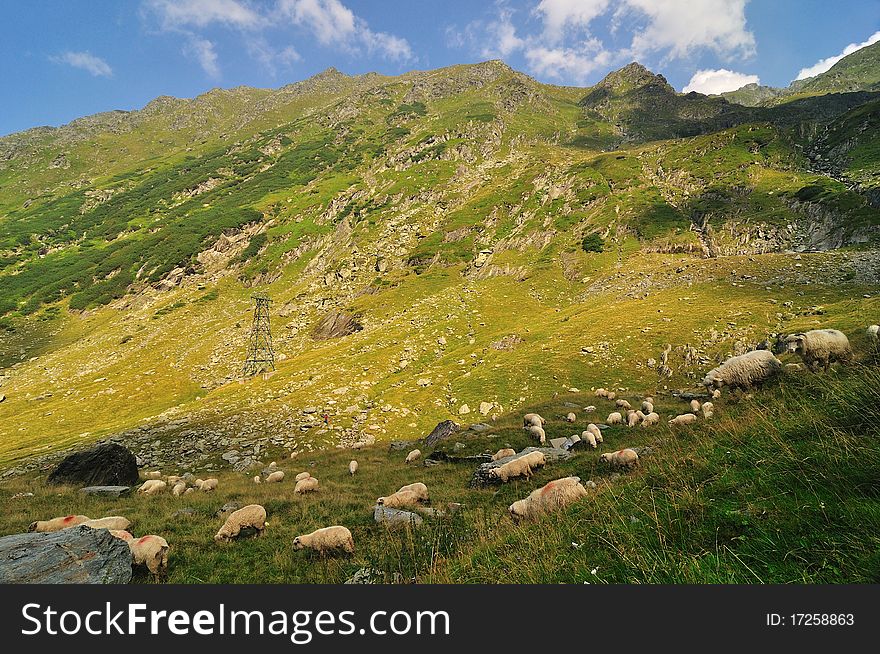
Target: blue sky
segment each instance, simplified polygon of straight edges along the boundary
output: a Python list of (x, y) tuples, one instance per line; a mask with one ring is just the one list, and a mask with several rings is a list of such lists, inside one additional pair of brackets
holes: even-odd
[(159, 94), (190, 98), (214, 87), (242, 86), (277, 87), (307, 77), (332, 65), (349, 74), (377, 71), (388, 74), (498, 58), (546, 83), (592, 85), (610, 71), (635, 59), (667, 77), (675, 88), (717, 93), (753, 81), (784, 87), (794, 78), (827, 70), (840, 55), (880, 38), (880, 0), (488, 0), (89, 0), (3, 1), (0, 14), (0, 135), (39, 125), (58, 125), (98, 111), (140, 108)]

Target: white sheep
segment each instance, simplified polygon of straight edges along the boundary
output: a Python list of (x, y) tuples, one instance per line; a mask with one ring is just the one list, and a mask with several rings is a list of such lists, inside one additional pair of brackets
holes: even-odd
[(535, 518), (546, 513), (564, 508), (577, 501), (587, 496), (587, 491), (580, 481), (580, 477), (569, 477), (555, 480), (532, 492), (529, 496), (510, 505), (508, 512), (515, 521), (522, 519)]
[(629, 410), (632, 408), (630, 403), (627, 400), (623, 399), (618, 399), (615, 403), (616, 407), (627, 410)]
[(81, 523), (81, 525), (97, 529), (120, 530), (127, 530), (131, 524), (129, 520), (121, 516), (111, 516), (102, 518), (89, 520)]
[(723, 387), (746, 389), (766, 381), (781, 372), (783, 364), (768, 350), (756, 350), (737, 356), (731, 357), (723, 363), (710, 371), (704, 378), (703, 383), (709, 390), (713, 391), (713, 399), (715, 399), (714, 392)]
[(183, 493), (184, 497), (185, 496), (193, 493), (197, 490), (193, 487), (188, 487)]
[(156, 535), (146, 535), (139, 538), (127, 540), (133, 557), (133, 565), (144, 565), (151, 573), (157, 582), (167, 574), (169, 545), (165, 539)]
[(507, 462), (502, 465), (489, 470), (489, 476), (500, 479), (504, 484), (511, 479), (521, 476), (528, 478), (532, 477), (532, 470), (529, 460), (524, 456)]
[(696, 413), (700, 410), (701, 406), (700, 402), (696, 399), (692, 399), (690, 402), (690, 407), (691, 411)]
[(585, 430), (581, 434), (581, 439), (585, 441), (589, 444), (592, 449), (596, 449), (598, 445), (597, 446), (597, 441), (595, 435), (591, 431)]
[(258, 485), (262, 483), (262, 480), (260, 475), (257, 475), (253, 477), (253, 483)]
[(696, 423), (698, 419), (694, 413), (687, 413), (676, 416), (668, 421), (670, 425), (674, 426), (678, 426), (689, 425)]
[(88, 516), (82, 515), (67, 515), (69, 516), (58, 517), (44, 521), (35, 521), (30, 524), (28, 528), (28, 532), (35, 532), (42, 533), (59, 531), (66, 528), (78, 525), (91, 520)]
[(496, 461), (500, 459), (515, 455), (516, 451), (511, 448), (503, 448), (498, 450), (494, 455), (493, 453), (491, 460)]
[(182, 480), (181, 476), (175, 475), (170, 475), (166, 478), (166, 482), (169, 486), (173, 486), (172, 487)]
[(355, 460), (351, 460), (348, 467), (349, 471), (349, 474), (353, 476), (357, 471), (359, 466), (358, 462)]
[(615, 425), (623, 423), (623, 419), (621, 413), (617, 412), (612, 412), (614, 413), (610, 413), (606, 421), (607, 425)]
[(546, 444), (546, 435), (545, 430), (541, 427), (535, 425), (529, 426), (529, 434), (538, 440), (540, 444)]
[(588, 423), (586, 430), (594, 435), (597, 443), (603, 443), (604, 441), (601, 431), (597, 425), (593, 423)]
[(294, 490), (294, 494), (303, 494), (317, 491), (319, 487), (319, 482), (317, 478), (311, 476), (297, 481)]
[(180, 480), (172, 487), (172, 496), (179, 497), (186, 491), (187, 487), (186, 482)]
[(712, 418), (714, 414), (714, 404), (708, 401), (701, 404), (701, 409), (704, 419), (708, 420)]
[(342, 526), (332, 526), (315, 530), (312, 533), (298, 536), (293, 540), (293, 550), (300, 550), (307, 548), (315, 550), (322, 554), (332, 550), (340, 549), (348, 553), (354, 553), (354, 542), (350, 530)]
[(263, 506), (256, 504), (251, 504), (235, 511), (228, 516), (223, 524), (214, 537), (215, 541), (220, 542), (227, 542), (239, 536), (243, 529), (255, 529), (254, 537), (261, 536), (266, 528), (266, 511)]
[(528, 462), (530, 467), (534, 470), (535, 469), (543, 467), (546, 463), (546, 456), (543, 452), (537, 451), (533, 451), (520, 457)]
[(869, 339), (875, 346), (880, 343), (880, 325), (874, 324), (868, 327), (866, 331), (867, 335)]
[(641, 421), (642, 418), (639, 416), (639, 412), (633, 411), (629, 411), (627, 414), (627, 426), (630, 428), (637, 426)]
[(719, 399), (721, 397), (721, 393), (720, 389), (714, 389), (712, 393), (712, 399), (715, 400)]
[(213, 492), (217, 487), (219, 483), (219, 480), (215, 478), (208, 478), (210, 479), (203, 480), (200, 484), (196, 482), (196, 487), (203, 492)]
[(145, 474), (145, 478), (149, 480), (156, 480), (161, 478), (161, 471), (151, 471), (146, 473)]
[(131, 533), (125, 530), (112, 530), (112, 529), (108, 531), (114, 537), (127, 542), (132, 541), (133, 537)]
[(810, 370), (817, 370), (820, 366), (827, 372), (833, 362), (846, 362), (852, 357), (852, 351), (848, 339), (843, 332), (833, 329), (818, 329), (790, 335), (781, 339), (776, 348), (777, 353), (793, 353), (798, 354)]
[(542, 427), (546, 422), (543, 417), (536, 413), (528, 413), (523, 416), (523, 427), (526, 429), (533, 425), (535, 426)]
[(427, 486), (421, 482), (416, 482), (402, 486), (397, 492), (405, 492), (407, 491), (415, 493), (420, 502), (429, 502), (430, 499)]
[(405, 462), (407, 464), (417, 461), (421, 457), (422, 453), (418, 448), (409, 452), (406, 457)]
[(145, 495), (154, 495), (163, 492), (167, 485), (165, 481), (152, 479), (143, 483), (136, 492)]
[(573, 412), (569, 412), (566, 416), (566, 422), (571, 423), (577, 422), (576, 421), (576, 414)]
[(660, 415), (655, 412), (650, 412), (642, 421), (641, 427), (646, 428), (658, 424), (660, 420)]
[(630, 468), (639, 466), (639, 458), (637, 452), (632, 449), (628, 448), (609, 453), (605, 453), (600, 456), (599, 461), (603, 463), (607, 463), (614, 468), (619, 468), (623, 467)]
[(641, 404), (641, 409), (644, 414), (651, 414), (654, 410), (654, 406), (652, 402), (646, 399)]
[(615, 400), (616, 396), (616, 393), (614, 392), (608, 392), (606, 396), (606, 400), (607, 398), (610, 402), (611, 401)]
[(274, 461), (273, 461), (269, 463), (268, 468), (270, 471), (274, 471), (277, 467), (277, 463)]
[(297, 474), (294, 481), (298, 482), (311, 476), (309, 472), (302, 472), (298, 474)]
[(416, 506), (420, 502), (420, 498), (418, 494), (411, 490), (403, 490), (384, 497), (377, 498), (377, 505), (396, 509)]
[(279, 483), (284, 480), (285, 474), (282, 470), (275, 470), (265, 477), (264, 483)]

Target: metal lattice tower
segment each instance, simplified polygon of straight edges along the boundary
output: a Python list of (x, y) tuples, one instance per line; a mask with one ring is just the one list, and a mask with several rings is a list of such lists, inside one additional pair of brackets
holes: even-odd
[(268, 296), (261, 294), (251, 296), (255, 303), (252, 327), (249, 338), (248, 349), (243, 371), (245, 376), (252, 376), (268, 370), (275, 370), (274, 357), (270, 325), (269, 308), (271, 301)]

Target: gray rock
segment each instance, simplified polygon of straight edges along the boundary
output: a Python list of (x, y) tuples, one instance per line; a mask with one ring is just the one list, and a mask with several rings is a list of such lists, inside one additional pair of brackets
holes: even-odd
[(486, 423), (476, 423), (469, 426), (469, 430), (474, 432), (481, 433), (489, 430), (493, 427)]
[(226, 503), (219, 509), (215, 513), (215, 517), (224, 517), (224, 518), (233, 512), (241, 508), (241, 505), (237, 502), (231, 501)]
[(496, 477), (490, 475), (489, 470), (500, 466), (508, 462), (534, 451), (539, 451), (544, 453), (547, 465), (566, 460), (572, 457), (572, 453), (563, 449), (555, 448), (549, 448), (527, 447), (517, 454), (494, 461), (490, 461), (482, 464), (476, 469), (472, 477), (469, 485), (472, 487), (482, 487), (501, 484), (501, 480)]
[(59, 584), (69, 583), (92, 584), (121, 584), (130, 582), (132, 574), (132, 556), (127, 543), (114, 537), (106, 530), (80, 526), (50, 533), (38, 533), (16, 534), (0, 538), (0, 583)]
[(67, 456), (47, 478), (48, 484), (68, 484), (88, 486), (95, 485), (136, 485), (139, 481), (136, 457), (128, 449), (115, 443), (105, 443), (96, 447)]
[(400, 451), (407, 450), (411, 449), (415, 442), (413, 441), (391, 441), (389, 444), (389, 451)]
[(394, 526), (403, 526), (408, 525), (417, 526), (422, 524), (423, 520), (421, 516), (413, 512), (390, 508), (379, 505), (375, 505), (373, 511), (373, 516), (376, 523)]
[(567, 443), (568, 439), (564, 437), (560, 437), (558, 438), (554, 438), (549, 440), (550, 445), (554, 448), (563, 449), (563, 446)]
[(81, 492), (87, 495), (100, 496), (118, 498), (130, 495), (132, 488), (131, 486), (91, 486), (80, 489)]
[(448, 438), (458, 432), (461, 428), (459, 424), (451, 420), (444, 420), (437, 424), (430, 434), (425, 439), (425, 445), (428, 447), (433, 447), (441, 441)]

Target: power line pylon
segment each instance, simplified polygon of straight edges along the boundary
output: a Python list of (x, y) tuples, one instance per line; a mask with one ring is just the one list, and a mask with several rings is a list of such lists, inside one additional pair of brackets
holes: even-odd
[(252, 327), (249, 338), (248, 349), (243, 371), (245, 376), (252, 376), (268, 370), (275, 370), (269, 312), (270, 298), (263, 294), (256, 294), (251, 297), (255, 303)]

